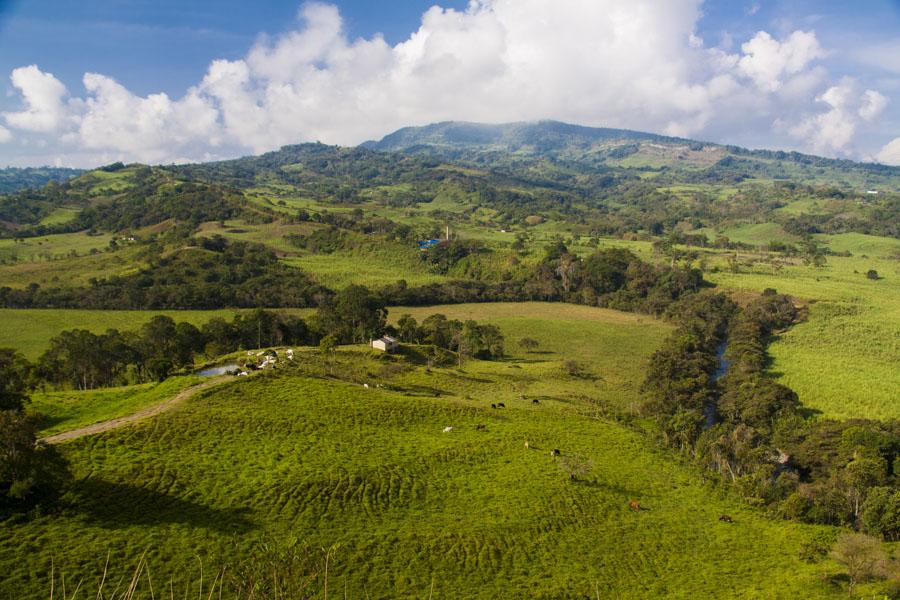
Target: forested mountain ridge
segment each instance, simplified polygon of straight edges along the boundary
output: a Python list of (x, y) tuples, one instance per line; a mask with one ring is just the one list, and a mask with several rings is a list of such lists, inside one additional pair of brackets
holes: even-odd
[(587, 127), (552, 121), (488, 124), (449, 121), (418, 127), (403, 128), (377, 141), (364, 142), (363, 147), (386, 152), (402, 152), (477, 163), (543, 158), (588, 167), (616, 167), (651, 171), (668, 170), (683, 171), (679, 179), (697, 181), (697, 171), (705, 171), (708, 178), (748, 178), (805, 179), (838, 184), (844, 179), (849, 185), (880, 185), (887, 189), (900, 190), (900, 167), (825, 158), (794, 152), (744, 149), (740, 147), (621, 129)]
[(14, 192), (24, 189), (41, 187), (52, 181), (61, 183), (79, 175), (85, 171), (78, 169), (51, 167), (28, 167), (22, 168), (8, 167), (0, 169), (0, 194)]
[(773, 222), (791, 235), (853, 232), (897, 237), (900, 233), (900, 168), (807, 156), (793, 153), (757, 151), (623, 130), (589, 128), (548, 121), (530, 124), (484, 125), (451, 122), (401, 130), (379, 141), (352, 148), (314, 144), (291, 145), (262, 155), (209, 163), (149, 167), (117, 163), (87, 172), (70, 180), (0, 196), (0, 235), (20, 237), (86, 230), (124, 233), (165, 223), (197, 228), (201, 223), (238, 218), (258, 222), (272, 222), (289, 216), (302, 220), (309, 218), (304, 208), (312, 201), (344, 211), (373, 204), (396, 209), (452, 210), (438, 220), (485, 219), (498, 226), (514, 226), (528, 219), (574, 222), (593, 235), (659, 234)]

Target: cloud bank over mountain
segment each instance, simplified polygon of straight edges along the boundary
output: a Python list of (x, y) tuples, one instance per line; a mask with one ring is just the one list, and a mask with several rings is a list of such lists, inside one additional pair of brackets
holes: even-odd
[(854, 78), (828, 72), (820, 62), (828, 55), (813, 31), (796, 30), (780, 37), (761, 30), (735, 48), (712, 46), (695, 34), (702, 9), (701, 0), (473, 0), (465, 11), (431, 7), (408, 39), (392, 46), (380, 37), (349, 39), (336, 6), (313, 2), (300, 7), (296, 29), (273, 37), (262, 36), (241, 60), (212, 59), (205, 76), (176, 100), (163, 93), (140, 97), (104, 74), (85, 73), (82, 90), (72, 90), (35, 64), (13, 70), (9, 80), (22, 101), (19, 109), (0, 114), (0, 144), (19, 144), (26, 155), (85, 166), (121, 159), (154, 162), (200, 160), (263, 151), (306, 140), (352, 145), (404, 126), (447, 120), (495, 122), (553, 119), (588, 125), (618, 127), (722, 141), (746, 140), (763, 131), (766, 145), (797, 148), (815, 153), (900, 163), (899, 140), (868, 153), (858, 147), (858, 130), (876, 123), (890, 101), (881, 91), (863, 88)]

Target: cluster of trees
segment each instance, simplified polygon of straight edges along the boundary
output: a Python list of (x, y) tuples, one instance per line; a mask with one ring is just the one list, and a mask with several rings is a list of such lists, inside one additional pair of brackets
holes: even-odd
[(20, 354), (8, 349), (0, 349), (0, 509), (13, 507), (18, 508), (53, 498), (71, 478), (66, 461), (54, 448), (38, 442), (36, 436), (37, 417), (25, 413), (24, 407), (29, 400), (28, 393), (33, 381), (32, 367)]
[(134, 174), (132, 180), (133, 186), (124, 193), (105, 202), (88, 205), (80, 212), (73, 225), (73, 229), (95, 229), (113, 232), (126, 231), (157, 224), (170, 219), (196, 227), (202, 222), (229, 219), (240, 215), (246, 207), (245, 201), (240, 193), (218, 185), (211, 185), (192, 182), (170, 182), (154, 174), (149, 167), (143, 167)]
[(840, 421), (809, 418), (793, 390), (764, 376), (768, 359), (766, 349), (774, 333), (791, 325), (799, 316), (791, 298), (769, 290), (741, 310), (722, 294), (695, 294), (672, 305), (666, 314), (680, 324), (677, 330), (653, 356), (643, 388), (647, 398), (642, 411), (657, 421), (664, 443), (682, 451), (736, 489), (751, 503), (766, 506), (784, 517), (815, 523), (853, 526), (890, 540), (900, 539), (900, 490), (894, 466), (900, 452), (900, 423), (862, 420)]
[(191, 366), (197, 354), (213, 357), (240, 349), (274, 345), (315, 343), (318, 338), (299, 317), (260, 310), (236, 316), (230, 322), (216, 317), (199, 328), (187, 322), (176, 322), (168, 316), (156, 316), (136, 331), (124, 333), (113, 328), (100, 335), (83, 329), (67, 330), (52, 339), (49, 348), (37, 361), (34, 372), (37, 377), (57, 385), (85, 389), (164, 379), (175, 370)]
[(460, 363), (467, 358), (474, 357), (482, 359), (490, 359), (501, 358), (504, 354), (504, 337), (497, 326), (486, 324), (480, 324), (473, 320), (460, 321), (455, 319), (448, 319), (444, 314), (434, 314), (427, 317), (420, 324), (410, 314), (403, 314), (397, 322), (396, 332), (400, 340), (408, 343), (425, 344), (456, 352)]
[(419, 254), (421, 258), (427, 265), (430, 271), (439, 274), (446, 274), (459, 262), (471, 254), (475, 254), (484, 250), (484, 244), (477, 240), (464, 240), (455, 239), (444, 241)]
[(207, 309), (231, 307), (250, 308), (262, 306), (299, 307), (313, 307), (332, 292), (315, 283), (304, 272), (281, 263), (274, 252), (262, 245), (243, 242), (230, 242), (220, 236), (194, 240), (195, 245), (167, 255), (152, 257), (149, 266), (134, 274), (92, 280), (87, 287), (62, 287), (44, 288), (34, 284), (22, 289), (0, 288), (0, 306), (12, 308), (46, 307), (53, 308), (128, 309), (143, 310), (166, 309)]
[(258, 309), (249, 313), (236, 315), (231, 321), (216, 317), (199, 328), (188, 322), (176, 322), (168, 316), (157, 315), (135, 332), (122, 332), (112, 328), (99, 335), (83, 329), (66, 330), (52, 339), (49, 348), (38, 360), (34, 370), (36, 376), (53, 384), (83, 389), (163, 379), (176, 370), (191, 366), (198, 354), (210, 358), (242, 349), (281, 345), (315, 345), (328, 335), (337, 343), (362, 343), (380, 335), (386, 330), (387, 312), (381, 299), (365, 287), (353, 285), (324, 300), (317, 312), (306, 320), (293, 315)]
[(677, 299), (696, 292), (706, 285), (699, 270), (684, 266), (653, 265), (642, 260), (626, 249), (613, 248), (600, 250), (583, 259), (570, 251), (559, 239), (546, 249), (545, 257), (532, 268), (522, 268), (517, 276), (501, 281), (462, 280), (429, 284), (415, 288), (408, 287), (404, 281), (382, 288), (378, 292), (386, 304), (414, 306), (470, 302), (559, 301), (605, 307), (628, 311), (660, 314)]

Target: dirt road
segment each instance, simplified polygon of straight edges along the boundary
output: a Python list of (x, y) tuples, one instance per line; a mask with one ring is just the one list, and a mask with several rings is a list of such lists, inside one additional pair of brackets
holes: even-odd
[(45, 443), (54, 444), (64, 442), (81, 437), (100, 433), (125, 426), (132, 423), (155, 416), (169, 410), (190, 397), (201, 391), (220, 384), (233, 378), (229, 376), (220, 376), (183, 390), (174, 396), (164, 401), (128, 415), (52, 435), (41, 439)]

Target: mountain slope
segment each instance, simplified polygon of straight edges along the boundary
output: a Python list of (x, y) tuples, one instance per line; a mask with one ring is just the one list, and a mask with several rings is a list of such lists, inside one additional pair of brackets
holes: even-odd
[(79, 175), (84, 171), (78, 169), (47, 167), (33, 167), (23, 168), (9, 167), (0, 169), (0, 194), (14, 192), (29, 188), (38, 188), (55, 181), (61, 183)]
[(419, 127), (403, 128), (379, 140), (363, 143), (364, 147), (378, 151), (428, 155), (446, 160), (483, 164), (547, 159), (585, 168), (613, 167), (646, 171), (679, 171), (680, 178), (693, 183), (751, 179), (786, 179), (832, 185), (856, 190), (873, 187), (900, 191), (900, 167), (895, 167), (813, 156), (794, 152), (755, 150), (629, 130), (587, 127), (552, 121), (495, 124), (445, 122)]

